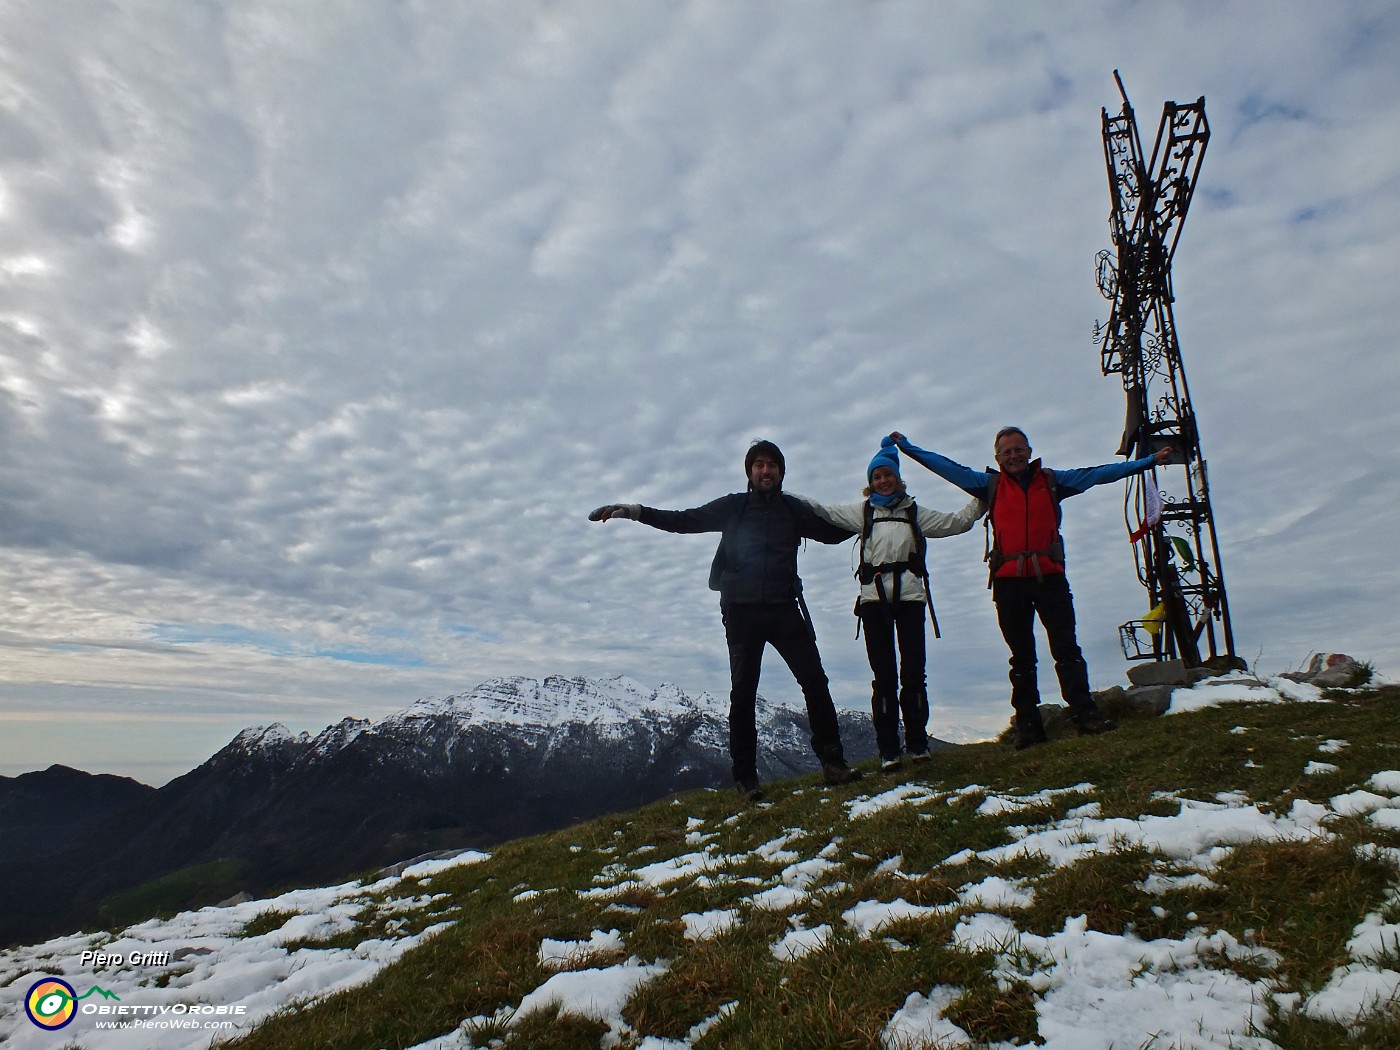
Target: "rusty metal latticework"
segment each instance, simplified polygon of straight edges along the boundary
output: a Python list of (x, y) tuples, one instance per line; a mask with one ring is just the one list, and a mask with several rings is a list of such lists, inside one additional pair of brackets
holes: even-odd
[(1103, 110), (1103, 139), (1111, 199), (1110, 225), (1112, 250), (1098, 253), (1098, 287), (1114, 303), (1107, 324), (1094, 326), (1104, 374), (1120, 374), (1127, 398), (1127, 417), (1119, 455), (1143, 456), (1169, 445), (1174, 450), (1170, 462), (1130, 488), (1129, 500), (1141, 522), (1148, 511), (1149, 487), (1174, 465), (1184, 468), (1184, 490), (1173, 494), (1164, 483), (1160, 490), (1161, 518), (1133, 547), (1139, 575), (1155, 614), (1120, 626), (1122, 647), (1127, 659), (1180, 659), (1189, 666), (1224, 662), (1237, 665), (1225, 583), (1210, 505), (1206, 467), (1176, 335), (1170, 267), (1209, 137), (1203, 97), (1191, 104), (1166, 103), (1150, 159), (1145, 161), (1132, 108), (1116, 70), (1114, 75), (1124, 105), (1116, 117)]

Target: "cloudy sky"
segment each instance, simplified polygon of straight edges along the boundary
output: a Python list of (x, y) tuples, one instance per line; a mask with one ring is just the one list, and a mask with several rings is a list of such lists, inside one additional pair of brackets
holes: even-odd
[[(1400, 6), (1376, 2), (997, 3), (834, 0), (502, 0), (498, 2), (47, 0), (0, 6), (0, 774), (62, 763), (160, 782), (199, 763), (246, 725), (276, 721), (311, 731), (347, 715), (374, 717), (502, 675), (617, 675), (724, 696), (728, 680), (717, 607), (704, 581), (715, 540), (585, 519), (603, 501), (686, 508), (743, 487), (743, 450), (760, 435), (785, 448), (790, 488), (829, 502), (857, 499), (867, 461), (889, 429), (980, 468), (999, 424), (1019, 422), (1049, 466), (1084, 466), (1113, 460), (1125, 414), (1120, 379), (1102, 374), (1092, 326), (1109, 312), (1095, 285), (1095, 254), (1109, 243), (1100, 111), (1119, 112), (1118, 68), (1150, 145), (1165, 101), (1205, 99), (1212, 136), (1174, 263), (1176, 322), (1207, 461), (1239, 656), (1272, 673), (1333, 649), (1400, 670), (1393, 605), (1400, 476), (1393, 464), (1400, 321)], [(935, 729), (998, 729), (1008, 714), (1004, 651), (984, 585), (981, 530), (931, 546), (942, 639), (929, 645)], [(1070, 574), (1095, 687), (1125, 681), (1117, 625), (1147, 611), (1125, 534), (1121, 485), (1066, 504)], [(864, 707), (870, 674), (853, 625), (850, 545), (808, 549), (803, 572), (838, 702)], [(961, 493), (909, 463), (910, 488), (925, 505), (954, 510)], [(783, 667), (771, 659), (764, 694), (797, 700)]]

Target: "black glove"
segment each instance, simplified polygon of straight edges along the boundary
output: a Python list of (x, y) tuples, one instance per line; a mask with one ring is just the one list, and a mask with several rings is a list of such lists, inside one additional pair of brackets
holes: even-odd
[(609, 504), (595, 509), (589, 515), (589, 521), (605, 521), (615, 518), (624, 518), (638, 521), (640, 513), (640, 504)]

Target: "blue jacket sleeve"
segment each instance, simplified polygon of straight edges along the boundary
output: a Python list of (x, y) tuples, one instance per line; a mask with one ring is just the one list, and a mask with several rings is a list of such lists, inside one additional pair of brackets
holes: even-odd
[(900, 450), (937, 475), (975, 497), (985, 500), (992, 476), (986, 472), (974, 470), (956, 462), (938, 453), (919, 448), (905, 439), (897, 443)]
[(1110, 463), (1092, 467), (1063, 469), (1055, 468), (1054, 473), (1061, 498), (1081, 493), (1094, 486), (1117, 481), (1148, 470), (1156, 463), (1154, 455), (1134, 460)]

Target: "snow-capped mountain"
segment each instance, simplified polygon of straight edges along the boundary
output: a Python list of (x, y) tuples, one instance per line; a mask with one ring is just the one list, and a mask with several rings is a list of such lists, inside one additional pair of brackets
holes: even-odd
[[(491, 679), (465, 694), (420, 700), (376, 723), (347, 718), (314, 736), (295, 735), (279, 724), (244, 729), (220, 754), (229, 762), (271, 753), (290, 760), (294, 769), (305, 769), (345, 760), (346, 751), (375, 751), (381, 758), (416, 759), (424, 776), (442, 775), (458, 761), (480, 764), (528, 750), (528, 762), (536, 766), (553, 761), (600, 763), (620, 748), (629, 761), (643, 768), (659, 761), (680, 758), (676, 771), (708, 765), (710, 757), (727, 755), (727, 703), (707, 694), (692, 697), (669, 683), (651, 690), (625, 677), (598, 679), (553, 676), (540, 680), (515, 677)], [(792, 776), (812, 766), (805, 713), (759, 699), (757, 715), (765, 777)], [(865, 718), (843, 716), (843, 730), (858, 758), (872, 753)], [(676, 756), (672, 744), (683, 738), (687, 744), (685, 752)]]
[(718, 703), (706, 693), (693, 699), (669, 683), (651, 691), (630, 679), (619, 676), (600, 680), (552, 676), (540, 681), (515, 677), (490, 679), (469, 693), (438, 700), (421, 700), (385, 721), (446, 714), (465, 722), (541, 728), (576, 723), (625, 727), (640, 716), (654, 715), (683, 717), (701, 710), (714, 710)]
[[(187, 872), (177, 907), (212, 903), (241, 892), (331, 881), (437, 850), (487, 847), (515, 837), (548, 831), (611, 811), (629, 810), (674, 792), (730, 784), (726, 699), (688, 695), (670, 684), (652, 690), (626, 678), (598, 678), (494, 679), (465, 694), (417, 702), (376, 722), (347, 718), (313, 736), (276, 725), (247, 728), (200, 767), (153, 792), (38, 869), (23, 858), (0, 866), (0, 942), (42, 936), (112, 916), (112, 898), (175, 872)], [(759, 700), (760, 775), (773, 780), (816, 770), (805, 712)], [(847, 755), (853, 762), (875, 753), (868, 715), (844, 710), (840, 714)]]
[[(468, 693), (421, 700), (377, 722), (347, 718), (316, 735), (294, 734), (279, 724), (247, 728), (209, 761), (223, 768), (251, 767), (271, 763), (298, 777), (334, 776), (345, 767), (395, 768), (426, 782), (454, 778), (468, 771), (523, 775), (527, 781), (565, 778), (586, 782), (605, 770), (627, 782), (652, 782), (662, 792), (727, 783), (727, 703), (705, 693), (693, 698), (670, 684), (651, 690), (625, 677), (595, 679), (552, 676), (541, 681), (516, 677), (491, 679)], [(759, 700), (760, 773), (768, 778), (793, 776), (813, 766), (805, 713)], [(842, 719), (849, 749), (857, 759), (873, 753), (867, 721), (846, 711)]]

